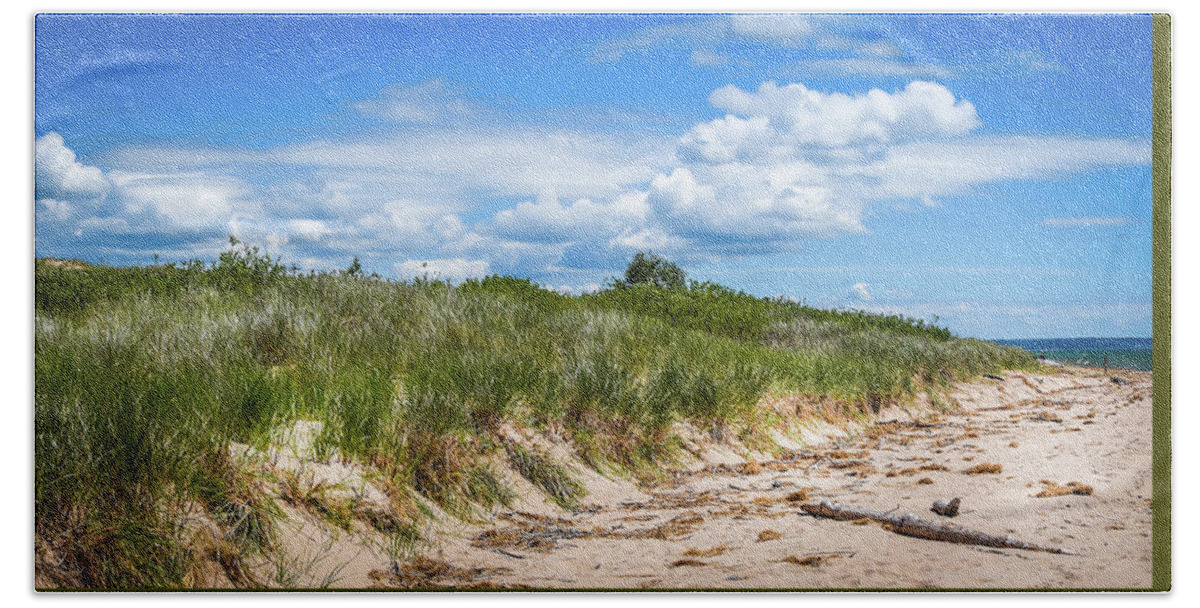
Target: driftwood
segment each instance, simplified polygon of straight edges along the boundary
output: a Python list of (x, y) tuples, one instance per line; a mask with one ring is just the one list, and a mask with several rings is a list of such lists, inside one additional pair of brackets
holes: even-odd
[(1013, 548), (1061, 554), (1074, 555), (1073, 551), (1061, 548), (1038, 545), (1021, 541), (1007, 535), (993, 535), (944, 523), (922, 519), (911, 513), (901, 515), (848, 505), (840, 505), (825, 500), (818, 503), (807, 503), (800, 506), (802, 510), (812, 515), (842, 520), (853, 520), (868, 519), (883, 523), (892, 531), (900, 534), (939, 541), (1002, 548)]

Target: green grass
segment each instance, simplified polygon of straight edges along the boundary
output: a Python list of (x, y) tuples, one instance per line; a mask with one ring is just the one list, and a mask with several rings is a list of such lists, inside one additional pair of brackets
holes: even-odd
[[(486, 463), (506, 448), (496, 432), (505, 422), (537, 428), (563, 424), (586, 462), (638, 473), (670, 460), (670, 426), (679, 421), (746, 428), (762, 418), (754, 406), (767, 390), (832, 398), (864, 412), (985, 371), (1036, 365), (1025, 351), (951, 336), (947, 330), (910, 319), (816, 309), (695, 282), (682, 290), (637, 285), (574, 298), (544, 290), (525, 280), (497, 276), (453, 286), (435, 281), (395, 282), (343, 273), (298, 275), (244, 246), (224, 255), (217, 263), (118, 268), (37, 261), (35, 269), (35, 514), (37, 535), (70, 557), (85, 586), (131, 588), (180, 586), (188, 557), (177, 515), (189, 504), (201, 504), (245, 552), (270, 547), (272, 504), (258, 503), (227, 457), (230, 442), (264, 445), (271, 430), (303, 418), (323, 422), (320, 446), (367, 464), (397, 487), (410, 488), (462, 515), (473, 505), (507, 504), (512, 498)], [(521, 472), (567, 506), (580, 494), (562, 470), (508, 449)]]
[(530, 451), (521, 445), (513, 443), (505, 446), (508, 455), (517, 471), (524, 477), (547, 493), (556, 504), (567, 509), (578, 508), (580, 499), (585, 495), (585, 488), (573, 478), (567, 468), (555, 462), (546, 455)]

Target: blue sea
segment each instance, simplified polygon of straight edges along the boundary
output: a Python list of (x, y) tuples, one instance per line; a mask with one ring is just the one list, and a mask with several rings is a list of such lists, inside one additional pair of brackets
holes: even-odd
[(1023, 348), (1037, 355), (1044, 354), (1046, 358), (1068, 364), (1100, 367), (1104, 364), (1104, 357), (1108, 356), (1108, 368), (1147, 371), (1152, 370), (1152, 338), (1070, 338), (1068, 339), (1038, 339), (994, 340), (995, 343)]

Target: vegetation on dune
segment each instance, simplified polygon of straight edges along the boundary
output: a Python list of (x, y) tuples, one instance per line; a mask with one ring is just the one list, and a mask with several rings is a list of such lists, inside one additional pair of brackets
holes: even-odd
[[(277, 508), (257, 486), (280, 481), (247, 476), (229, 456), (231, 443), (264, 446), (273, 430), (299, 420), (320, 421), (319, 449), (371, 465), (390, 487), (410, 489), (458, 513), (512, 499), (489, 464), (499, 454), (565, 506), (577, 505), (582, 489), (559, 464), (502, 439), (501, 425), (564, 429), (583, 458), (593, 465), (644, 473), (672, 457), (670, 427), (677, 421), (751, 429), (765, 420), (756, 405), (767, 390), (834, 399), (863, 412), (968, 375), (1036, 364), (1026, 351), (953, 336), (920, 320), (827, 310), (752, 296), (710, 283), (686, 283), (682, 269), (658, 257), (638, 255), (624, 280), (599, 293), (570, 298), (523, 280), (496, 276), (455, 285), (433, 281), (398, 282), (365, 276), (357, 262), (344, 272), (299, 274), (236, 240), (217, 262), (121, 268), (38, 260), (35, 271), (35, 505), (37, 542), (73, 575), (63, 586), (139, 588), (184, 586), (199, 555), (179, 514), (200, 508), (223, 532), (221, 563), (230, 571), (229, 554), (269, 550)], [(416, 528), (395, 525), (409, 545)]]

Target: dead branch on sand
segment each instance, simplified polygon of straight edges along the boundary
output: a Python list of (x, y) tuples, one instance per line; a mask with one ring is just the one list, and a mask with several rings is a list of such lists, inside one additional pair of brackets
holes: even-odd
[(800, 506), (803, 511), (812, 515), (840, 520), (856, 520), (867, 519), (883, 523), (887, 529), (900, 534), (939, 541), (1002, 548), (1013, 548), (1071, 555), (1077, 554), (1068, 549), (1038, 545), (1018, 540), (1008, 535), (993, 535), (948, 524), (922, 519), (911, 513), (900, 515), (848, 505), (840, 505), (825, 500), (818, 503), (807, 503)]

